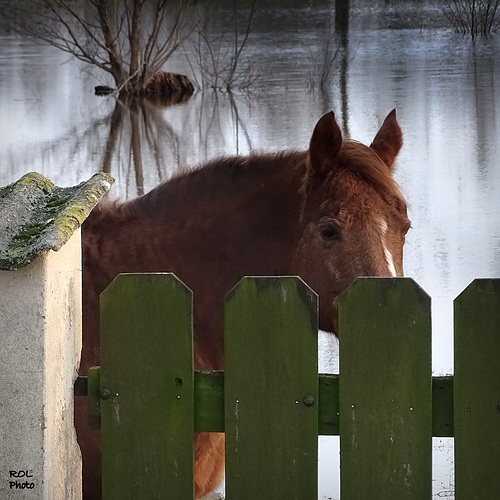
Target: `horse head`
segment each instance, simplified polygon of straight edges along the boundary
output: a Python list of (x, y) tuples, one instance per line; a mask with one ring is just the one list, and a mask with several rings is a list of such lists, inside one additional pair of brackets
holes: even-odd
[(395, 159), (402, 145), (402, 133), (393, 110), (386, 118), (370, 146), (344, 139), (332, 111), (319, 120), (311, 138), (302, 190), (304, 198), (300, 217), (303, 231), (294, 259), (295, 272), (304, 278), (320, 296), (320, 328), (336, 333), (336, 304), (338, 297), (357, 276), (395, 277), (403, 275), (403, 249), (406, 234), (410, 226), (406, 203), (393, 177)]

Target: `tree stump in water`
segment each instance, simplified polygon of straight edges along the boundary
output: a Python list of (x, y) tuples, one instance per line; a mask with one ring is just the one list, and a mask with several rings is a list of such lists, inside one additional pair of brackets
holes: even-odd
[[(133, 88), (133, 85), (125, 85), (120, 91), (119, 96), (121, 100), (125, 102), (128, 98), (146, 98), (150, 100), (155, 104), (165, 106), (185, 102), (190, 98), (194, 91), (194, 86), (187, 76), (181, 74), (159, 71), (153, 77), (145, 86), (137, 90)], [(95, 86), (95, 95), (102, 96), (112, 94), (116, 89), (106, 86)]]
[(159, 71), (154, 76), (147, 85), (144, 90), (144, 94), (148, 95), (152, 94), (167, 95), (175, 93), (182, 93), (190, 96), (194, 91), (194, 87), (193, 85), (187, 76), (181, 74)]

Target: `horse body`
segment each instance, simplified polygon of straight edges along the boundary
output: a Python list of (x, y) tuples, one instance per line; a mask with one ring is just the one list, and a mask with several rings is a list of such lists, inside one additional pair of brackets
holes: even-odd
[[(402, 276), (402, 250), (409, 223), (406, 214), (406, 205), (392, 177), (394, 161), (402, 143), (401, 132), (393, 111), (386, 119), (370, 147), (343, 139), (332, 112), (324, 116), (316, 125), (308, 151), (224, 158), (213, 161), (196, 170), (179, 176), (159, 186), (144, 196), (122, 204), (99, 204), (82, 227), (83, 277), (83, 346), (80, 372), (85, 374), (89, 366), (99, 364), (98, 296), (117, 274), (125, 272), (174, 272), (194, 293), (195, 364), (197, 369), (223, 369), (223, 300), (228, 291), (245, 275), (299, 275), (320, 295), (320, 328), (335, 333), (336, 299), (354, 278), (361, 275), (380, 276)], [(195, 496), (200, 497), (215, 488), (222, 478), (224, 467), (224, 435), (201, 433), (195, 438)], [(75, 418), (84, 464), (84, 499), (100, 498), (100, 459), (97, 432), (87, 428), (84, 404), (76, 400)]]
[[(201, 171), (210, 173), (219, 180), (212, 179), (193, 191), (191, 181), (201, 172), (194, 172), (163, 184), (145, 196), (124, 204), (99, 204), (83, 226), (83, 250), (84, 330), (87, 338), (92, 337), (92, 345), (98, 345), (97, 305), (98, 295), (119, 272), (174, 272), (194, 293), (194, 325), (198, 369), (222, 369), (222, 302), (226, 294), (242, 276), (242, 272), (253, 275), (286, 274), (291, 268), (292, 252), (298, 237), (295, 220), (299, 217), (299, 185), (296, 174), (282, 183), (285, 167), (299, 168), (305, 166), (305, 155), (296, 153), (287, 155), (226, 158), (205, 166)], [(82, 357), (82, 368), (87, 369), (95, 360), (95, 350), (85, 341)], [(259, 171), (271, 173), (262, 183), (246, 182), (248, 175)], [(298, 194), (286, 198), (279, 194), (280, 190)], [(233, 177), (228, 181), (223, 175), (228, 174)], [(283, 168), (276, 168), (282, 162)]]

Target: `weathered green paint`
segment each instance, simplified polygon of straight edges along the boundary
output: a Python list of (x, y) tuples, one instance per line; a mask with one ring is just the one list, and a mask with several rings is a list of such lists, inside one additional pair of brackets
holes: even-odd
[(103, 499), (132, 498), (156, 499), (171, 498), (193, 499), (193, 394), (191, 292), (171, 274), (156, 274), (138, 275), (119, 275), (101, 295), (101, 395), (108, 390), (110, 398), (101, 400)]
[[(195, 432), (224, 432), (224, 372), (198, 372), (194, 371), (194, 422)], [(339, 374), (318, 374), (318, 435), (339, 435)], [(453, 376), (439, 376), (432, 379), (432, 436), (437, 437), (453, 437)], [(89, 371), (88, 393), (90, 410), (89, 414), (94, 416), (91, 421), (97, 423), (97, 427), (100, 428), (99, 367), (91, 367)], [(97, 377), (96, 381), (92, 381), (93, 377)], [(98, 389), (92, 390), (92, 386)], [(94, 375), (89, 375), (94, 371)]]
[(88, 371), (88, 381), (87, 385), (88, 395), (88, 418), (90, 427), (97, 429), (100, 429), (101, 425), (100, 390), (100, 367), (90, 367)]
[(454, 352), (455, 476), (455, 500), (481, 500), (498, 498), (500, 493), (500, 475), (499, 471), (500, 457), (500, 279), (476, 279), (454, 300), (454, 321), (455, 327)]
[[(318, 421), (317, 335), (317, 298), (299, 278), (244, 278), (227, 298), (225, 312), (225, 360), (226, 496), (228, 500), (259, 499), (263, 500), (280, 498), (309, 500), (317, 497), (317, 443)], [(313, 406), (307, 406), (308, 396), (313, 396)]]
[(340, 371), (341, 498), (348, 500), (369, 498), (373, 500), (431, 498), (432, 491), (431, 340), (430, 298), (411, 279), (403, 278), (369, 279), (358, 279), (339, 300)]
[(195, 432), (207, 431), (218, 432), (224, 432), (224, 372), (215, 371), (217, 372), (195, 372), (194, 377), (194, 394), (195, 398), (194, 407), (195, 410), (194, 421)]
[(453, 418), (453, 376), (444, 376), (442, 377), (433, 377), (432, 382), (432, 422), (433, 436), (438, 437), (453, 437), (454, 433)]
[(27, 265), (44, 252), (51, 250), (57, 251), (66, 243), (75, 231), (80, 226), (97, 203), (108, 191), (114, 181), (112, 177), (105, 173), (97, 173), (90, 179), (76, 186), (64, 188), (58, 187), (41, 175), (33, 172), (25, 175), (17, 181), (0, 189), (0, 270), (14, 270)]
[(339, 422), (340, 418), (339, 401), (339, 375), (327, 375), (325, 374), (318, 377), (319, 400), (318, 404), (319, 420), (319, 426), (318, 433), (321, 435), (339, 435)]
[[(103, 329), (112, 335), (103, 344), (103, 378), (99, 389), (99, 366), (90, 370), (88, 380), (91, 420), (97, 421), (102, 411), (105, 490), (106, 497), (192, 498), (193, 431), (223, 431), (226, 427), (227, 459), (226, 484), (227, 498), (316, 498), (317, 434), (341, 435), (341, 498), (399, 498), (431, 498), (432, 436), (456, 436), (456, 499), (495, 498), (500, 488), (496, 465), (500, 459), (500, 369), (499, 364), (500, 280), (477, 280), (455, 300), (455, 377), (431, 377), (430, 300), (410, 279), (359, 279), (341, 299), (339, 307), (341, 375), (317, 375), (316, 299), (299, 279), (247, 278), (229, 295), (226, 310), (226, 372), (192, 374), (191, 340), (191, 297), (173, 277), (162, 275), (129, 275), (118, 278), (102, 298)], [(111, 399), (98, 401), (98, 391), (110, 387)], [(111, 476), (121, 489), (106, 490)], [(304, 406), (307, 394), (314, 397), (313, 407)], [(124, 350), (131, 349), (132, 356), (126, 357)], [(162, 286), (162, 279), (174, 281)], [(158, 366), (163, 372), (153, 375)], [(180, 352), (190, 352), (184, 359)]]

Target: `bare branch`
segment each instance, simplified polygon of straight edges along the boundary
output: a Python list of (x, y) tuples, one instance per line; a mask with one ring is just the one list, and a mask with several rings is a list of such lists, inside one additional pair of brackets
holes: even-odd
[[(217, 89), (230, 90), (234, 88), (248, 88), (259, 76), (247, 55), (243, 63), (243, 55), (247, 48), (249, 39), (253, 29), (253, 23), (257, 10), (257, 0), (253, 0), (250, 6), (243, 10), (239, 10), (236, 2), (233, 16), (230, 21), (225, 20), (223, 29), (216, 37), (207, 30), (208, 21), (216, 15), (209, 6), (203, 12), (202, 17), (205, 21), (205, 26), (197, 25), (195, 29), (195, 40), (191, 42), (191, 49), (195, 55), (195, 59), (192, 63), (188, 50), (186, 57), (192, 67), (196, 66), (201, 78), (202, 86)], [(238, 29), (242, 24), (243, 30)]]
[(500, 0), (448, 0), (443, 8), (443, 11), (456, 31), (464, 35), (468, 34), (473, 38), (479, 35), (488, 35), (496, 32), (500, 30), (500, 16), (498, 11), (500, 7)]
[(12, 28), (25, 35), (38, 39), (72, 55), (83, 62), (93, 65), (113, 76), (116, 86), (128, 93), (140, 94), (147, 87), (148, 83), (163, 66), (182, 43), (187, 32), (186, 28), (191, 17), (188, 12), (189, 0), (180, 0), (175, 4), (166, 0), (88, 0), (84, 2), (77, 0), (35, 0), (21, 4), (13, 0), (4, 0), (2, 4), (7, 6), (0, 13), (9, 23)]

